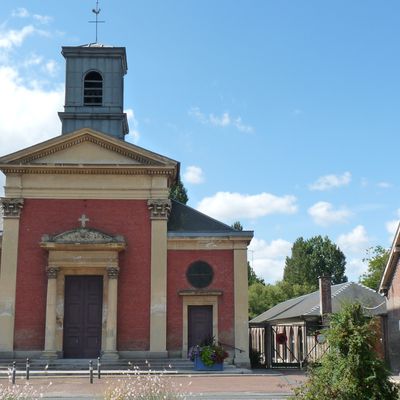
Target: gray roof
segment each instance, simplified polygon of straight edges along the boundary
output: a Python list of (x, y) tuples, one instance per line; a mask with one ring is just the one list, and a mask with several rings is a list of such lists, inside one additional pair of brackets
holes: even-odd
[(186, 205), (172, 199), (172, 207), (168, 222), (168, 236), (236, 236), (253, 237), (253, 231), (239, 231), (202, 213)]
[[(295, 320), (315, 319), (320, 316), (320, 300), (319, 290), (312, 293), (308, 294), (280, 303), (251, 320), (250, 323), (258, 324), (262, 324), (274, 321), (277, 322), (280, 320)], [(358, 302), (364, 306), (365, 311), (371, 315), (379, 315), (386, 314), (386, 308), (385, 297), (373, 290), (361, 284), (352, 282), (348, 282), (331, 286), (332, 302), (332, 309), (333, 313), (339, 312), (343, 304), (347, 303)]]

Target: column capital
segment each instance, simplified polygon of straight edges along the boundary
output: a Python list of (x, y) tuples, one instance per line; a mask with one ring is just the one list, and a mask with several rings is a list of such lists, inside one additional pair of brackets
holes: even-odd
[(59, 268), (60, 267), (50, 266), (48, 268), (47, 266), (46, 272), (49, 280), (50, 279), (56, 279), (58, 274)]
[(10, 217), (19, 217), (24, 203), (24, 199), (20, 198), (1, 198), (0, 201), (3, 212), (5, 218)]
[(157, 219), (164, 220), (168, 219), (169, 214), (171, 210), (171, 200), (167, 199), (151, 199), (149, 200), (148, 201), (148, 208), (150, 211), (150, 218), (153, 219)]
[(119, 273), (119, 268), (117, 267), (107, 267), (107, 272), (109, 279), (118, 279)]

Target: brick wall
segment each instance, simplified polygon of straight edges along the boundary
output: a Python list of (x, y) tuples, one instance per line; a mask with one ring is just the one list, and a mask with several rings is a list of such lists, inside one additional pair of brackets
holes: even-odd
[(387, 295), (387, 334), (386, 336), (388, 341), (387, 346), (387, 352), (391, 369), (397, 372), (400, 371), (400, 274), (399, 270), (400, 266), (400, 258), (395, 269), (395, 273), (392, 280), (390, 288)]
[(147, 201), (139, 200), (56, 200), (26, 199), (20, 220), (15, 329), (15, 350), (42, 350), (44, 345), (46, 292), (47, 280), (45, 269), (47, 262), (47, 252), (38, 247), (43, 234), (56, 234), (79, 227), (78, 218), (84, 213), (91, 221), (86, 225), (113, 235), (119, 234), (124, 236), (127, 243), (127, 249), (120, 254), (120, 267), (118, 309), (118, 349), (123, 350), (148, 349), (149, 345), (150, 264), (150, 252), (151, 230)]
[(204, 261), (210, 264), (214, 271), (214, 278), (211, 285), (205, 289), (217, 289), (223, 291), (223, 295), (218, 298), (218, 318), (219, 340), (224, 343), (234, 346), (234, 293), (233, 270), (233, 251), (229, 250), (199, 251), (170, 251), (168, 253), (168, 276), (167, 309), (167, 349), (171, 351), (181, 350), (182, 346), (182, 337), (183, 323), (182, 318), (183, 312), (182, 308), (183, 299), (178, 294), (179, 290), (193, 289), (186, 279), (186, 272), (188, 267), (192, 262), (200, 260)]

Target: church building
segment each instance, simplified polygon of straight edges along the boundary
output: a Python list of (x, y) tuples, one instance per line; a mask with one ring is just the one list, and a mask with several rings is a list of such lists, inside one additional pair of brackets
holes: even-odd
[(131, 358), (187, 358), (188, 348), (211, 336), (225, 347), (236, 365), (249, 365), (248, 327), (247, 248), (253, 236), (252, 231), (238, 231), (168, 197), (169, 190), (179, 177), (179, 162), (124, 141), (129, 129), (123, 106), (124, 76), (127, 72), (126, 48), (95, 44), (61, 48), (66, 62), (66, 90), (64, 111), (59, 113), (63, 131), (51, 139), (0, 158), (0, 170), (6, 175), (5, 194), (1, 201), (3, 212), (3, 234), (1, 248), (0, 287), (0, 358), (38, 357), (43, 358), (92, 358), (100, 356), (104, 359)]

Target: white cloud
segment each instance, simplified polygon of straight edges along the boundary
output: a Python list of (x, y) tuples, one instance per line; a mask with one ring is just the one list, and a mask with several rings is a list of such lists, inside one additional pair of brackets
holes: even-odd
[(397, 208), (396, 214), (398, 218), (390, 221), (387, 221), (385, 225), (388, 232), (390, 236), (389, 237), (389, 241), (392, 242), (395, 234), (397, 230), (398, 226), (400, 222), (400, 207), (398, 210)]
[(390, 183), (385, 181), (381, 181), (383, 182), (378, 182), (377, 186), (381, 188), (385, 189), (393, 187), (393, 184)]
[(351, 181), (351, 172), (346, 172), (342, 175), (326, 175), (319, 178), (314, 183), (309, 185), (310, 190), (319, 191), (323, 191), (342, 186), (348, 185)]
[(135, 118), (135, 114), (133, 109), (126, 109), (125, 112), (127, 115), (128, 120), (129, 124), (129, 135), (132, 135), (133, 141), (135, 143), (137, 143), (140, 137), (140, 133), (138, 129), (139, 124), (138, 123), (137, 119)]
[(28, 25), (19, 30), (14, 30), (0, 31), (0, 49), (4, 49), (9, 50), (14, 47), (18, 47), (22, 45), (23, 41), (29, 36), (36, 32), (36, 29), (32, 25)]
[(212, 114), (211, 113), (209, 117), (209, 121), (212, 125), (216, 126), (225, 127), (230, 125), (231, 123), (231, 118), (229, 114), (230, 113), (225, 112), (220, 116), (215, 116)]
[(57, 63), (54, 60), (50, 60), (46, 62), (44, 66), (45, 71), (50, 75), (53, 76), (57, 73), (58, 67)]
[(196, 166), (188, 166), (186, 169), (185, 173), (183, 175), (184, 180), (189, 183), (194, 184), (200, 184), (204, 182), (204, 177), (203, 172), (201, 168)]
[(392, 239), (393, 239), (394, 236), (396, 232), (400, 221), (398, 220), (392, 220), (387, 222), (386, 223), (386, 228)]
[(0, 104), (0, 143), (1, 153), (5, 154), (22, 148), (55, 136), (61, 133), (61, 127), (57, 112), (62, 110), (64, 101), (64, 90), (61, 85), (55, 89), (47, 91), (43, 89), (38, 85), (33, 87), (25, 85), (17, 70), (10, 67), (0, 67), (0, 85), (1, 89)]
[(243, 124), (241, 117), (239, 117), (235, 119), (233, 123), (236, 128), (240, 131), (246, 133), (251, 133), (255, 130), (254, 129), (252, 126)]
[(25, 8), (21, 7), (21, 8), (14, 9), (11, 13), (12, 17), (21, 18), (26, 18), (31, 17), (35, 20), (41, 24), (46, 24), (53, 20), (53, 17), (45, 15), (35, 14), (31, 15), (31, 13)]
[(47, 24), (53, 20), (53, 17), (45, 15), (34, 14), (32, 17), (41, 24)]
[(338, 237), (336, 242), (341, 249), (346, 252), (355, 253), (365, 253), (365, 251), (370, 245), (370, 239), (367, 234), (366, 228), (362, 225), (358, 225), (350, 232), (346, 234), (343, 234)]
[(249, 260), (257, 275), (263, 278), (268, 283), (274, 283), (278, 280), (282, 280), (286, 257), (291, 254), (292, 243), (282, 239), (273, 240), (269, 243), (261, 239), (253, 238), (249, 247)]
[(368, 266), (366, 262), (363, 262), (362, 258), (348, 258), (346, 264), (346, 276), (348, 277), (349, 281), (353, 281), (358, 282), (360, 276), (367, 271)]
[(26, 18), (30, 16), (29, 12), (26, 8), (20, 7), (22, 8), (18, 8), (12, 11), (11, 15), (13, 16), (11, 17), (22, 18)]
[(233, 117), (227, 112), (222, 113), (220, 116), (212, 114), (207, 115), (200, 110), (199, 107), (192, 107), (188, 112), (189, 116), (193, 117), (194, 119), (203, 124), (208, 124), (217, 127), (221, 127), (223, 128), (231, 126), (237, 129), (238, 131), (246, 133), (251, 133), (255, 130), (252, 126), (244, 124), (241, 117)]
[(242, 218), (249, 218), (251, 219), (277, 213), (292, 214), (297, 211), (296, 197), (289, 195), (280, 197), (267, 193), (262, 193), (254, 195), (226, 192), (218, 192), (213, 196), (204, 198), (198, 205), (197, 209), (202, 212), (224, 221), (229, 221), (238, 220)]
[(316, 224), (320, 225), (325, 226), (329, 225), (333, 223), (344, 223), (351, 214), (350, 210), (343, 208), (335, 210), (331, 203), (322, 201), (316, 203), (308, 209), (308, 213), (312, 218)]

